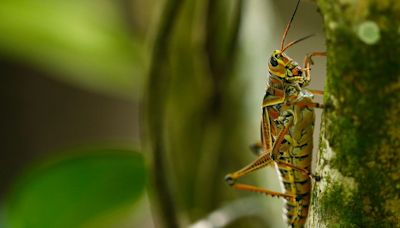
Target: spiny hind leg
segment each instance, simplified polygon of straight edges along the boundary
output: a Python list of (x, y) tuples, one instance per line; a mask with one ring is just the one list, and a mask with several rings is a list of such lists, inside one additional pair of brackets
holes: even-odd
[[(295, 199), (295, 195), (276, 192), (254, 186), (250, 185), (240, 184), (236, 183), (236, 180), (241, 177), (264, 167), (274, 164), (274, 163), (271, 157), (271, 153), (263, 152), (258, 158), (248, 165), (241, 169), (233, 173), (229, 174), (225, 177), (225, 181), (231, 186), (236, 189), (243, 190), (251, 191), (261, 193), (272, 196), (282, 197), (286, 199), (291, 199), (291, 200)], [(273, 146), (272, 153), (279, 153), (279, 149), (284, 137), (288, 132), (289, 127), (293, 124), (293, 117), (287, 117), (285, 128), (281, 130), (276, 141), (275, 141)]]
[(283, 198), (287, 200), (296, 200), (296, 195), (289, 194), (272, 191), (271, 191), (267, 189), (258, 187), (251, 185), (235, 183), (236, 184), (230, 185), (234, 188), (238, 190), (242, 190), (254, 192), (263, 194), (274, 197)]
[(273, 164), (273, 161), (268, 153), (264, 153), (260, 156), (254, 161), (248, 165), (241, 169), (233, 173), (229, 174), (225, 176), (225, 181), (232, 187), (236, 189), (260, 193), (274, 197), (281, 197), (286, 199), (291, 200), (295, 199), (296, 196), (291, 194), (281, 193), (262, 188), (256, 186), (238, 183), (235, 182), (239, 178), (255, 171), (262, 168)]
[(226, 175), (225, 180), (226, 180), (228, 184), (232, 186), (238, 178), (239, 178), (255, 171), (262, 168), (267, 166), (272, 165), (273, 160), (271, 158), (269, 154), (265, 153), (263, 153), (255, 160), (248, 165), (237, 171), (230, 174)]
[(321, 178), (317, 176), (312, 174), (311, 172), (306, 169), (297, 166), (290, 163), (285, 162), (278, 159), (280, 155), (279, 153), (283, 141), (285, 140), (294, 145), (295, 143), (288, 133), (289, 128), (292, 126), (294, 120), (293, 119), (293, 115), (290, 113), (285, 113), (287, 114), (282, 117), (283, 118), (282, 122), (284, 122), (285, 126), (280, 133), (277, 138), (274, 144), (271, 157), (279, 167), (289, 167), (296, 170), (301, 172), (305, 175), (309, 176), (311, 179), (315, 179), (317, 181), (321, 180), (319, 179)]
[(276, 139), (272, 148), (271, 155), (272, 153), (272, 158), (277, 158), (279, 155), (280, 149), (284, 140), (285, 140), (285, 136), (288, 134), (289, 130), (289, 129), (293, 124), (294, 120), (293, 113), (289, 112), (283, 112), (281, 116), (279, 117), (280, 119), (279, 121), (284, 125), (283, 129), (280, 131)]

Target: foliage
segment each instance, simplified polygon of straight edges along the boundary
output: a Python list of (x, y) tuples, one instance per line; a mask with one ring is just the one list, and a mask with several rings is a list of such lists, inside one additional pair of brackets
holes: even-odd
[(124, 31), (126, 26), (117, 14), (116, 5), (105, 1), (100, 4), (93, 1), (14, 1), (8, 0), (2, 2), (0, 9), (0, 29), (4, 35), (0, 39), (0, 50), (3, 54), (34, 65), (46, 71), (55, 72), (49, 75), (61, 80), (83, 88), (114, 95), (132, 98), (133, 92), (138, 90), (142, 82), (146, 61), (144, 49), (140, 42), (140, 38)]
[(138, 200), (144, 189), (146, 172), (143, 157), (134, 151), (112, 150), (107, 150), (75, 151), (76, 155), (65, 158), (52, 160), (26, 171), (14, 187), (6, 203), (6, 227), (20, 228), (27, 227), (35, 228), (52, 227), (78, 227), (105, 213), (128, 205)]

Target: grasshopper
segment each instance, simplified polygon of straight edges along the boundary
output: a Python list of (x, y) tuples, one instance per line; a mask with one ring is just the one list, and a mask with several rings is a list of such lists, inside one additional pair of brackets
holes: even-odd
[[(227, 175), (225, 179), (228, 184), (236, 189), (250, 191), (285, 199), (285, 205), (284, 214), (288, 225), (292, 227), (303, 227), (307, 217), (310, 200), (311, 182), (311, 163), (313, 143), (313, 135), (315, 116), (314, 108), (323, 108), (322, 104), (313, 101), (314, 95), (323, 95), (323, 91), (306, 89), (312, 79), (310, 73), (313, 56), (326, 56), (326, 52), (316, 52), (306, 55), (303, 68), (292, 59), (285, 54), (286, 50), (293, 45), (310, 37), (306, 36), (285, 45), (285, 40), (301, 0), (298, 0), (296, 6), (282, 37), (280, 49), (273, 51), (268, 64), (269, 80), (262, 104), (261, 141), (254, 148), (258, 153), (258, 157), (248, 165), (237, 171)], [(241, 177), (261, 168), (274, 165), (280, 177), (284, 193), (277, 192), (251, 185), (237, 183), (236, 180)]]

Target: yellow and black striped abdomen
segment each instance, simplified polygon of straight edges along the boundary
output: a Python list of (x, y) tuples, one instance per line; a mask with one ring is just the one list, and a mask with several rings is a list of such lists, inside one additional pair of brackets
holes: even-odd
[(281, 176), (281, 182), (285, 193), (290, 194), (297, 195), (296, 200), (288, 201), (287, 199), (285, 202), (284, 211), (284, 215), (286, 218), (288, 224), (294, 227), (301, 227), (305, 222), (307, 217), (310, 200), (311, 182), (310, 178), (302, 173), (291, 168), (279, 168), (279, 172)]
[[(292, 110), (294, 114), (294, 122), (290, 129), (283, 146), (281, 148), (279, 160), (293, 165), (297, 167), (311, 171), (311, 165), (313, 142), (313, 132), (315, 116), (314, 110), (306, 107), (298, 107), (294, 106)], [(308, 175), (307, 175), (302, 172), (289, 167), (276, 167), (279, 171), (282, 186), (285, 193), (296, 195), (296, 200), (286, 201), (285, 204), (284, 213), (288, 224), (292, 227), (303, 227), (307, 217), (310, 201), (311, 181)]]

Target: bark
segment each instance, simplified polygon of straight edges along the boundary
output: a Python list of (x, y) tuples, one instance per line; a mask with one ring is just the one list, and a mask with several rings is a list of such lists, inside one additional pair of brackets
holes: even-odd
[(322, 177), (321, 181), (315, 183), (312, 195), (312, 202), (308, 223), (308, 227), (400, 227), (400, 117), (400, 2), (395, 0), (336, 1), (326, 0), (317, 1), (323, 16), (327, 46), (327, 79), (324, 102), (327, 106), (324, 112), (320, 145), (320, 154), (317, 160), (316, 173)]

